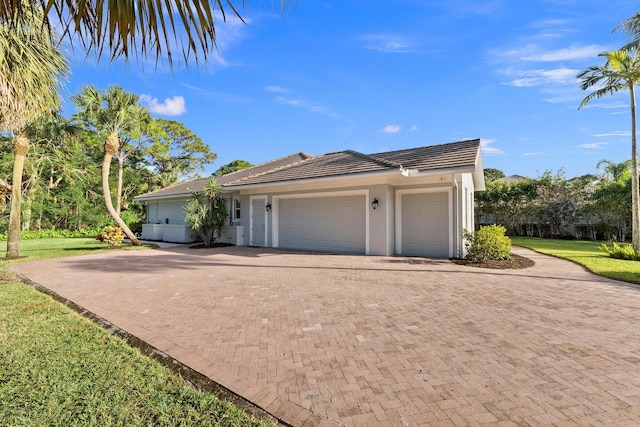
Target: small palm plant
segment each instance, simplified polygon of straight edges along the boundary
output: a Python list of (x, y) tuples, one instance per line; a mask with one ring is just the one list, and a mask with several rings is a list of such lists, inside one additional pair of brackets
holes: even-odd
[(211, 177), (205, 186), (204, 193), (206, 200), (202, 200), (201, 194), (197, 193), (192, 193), (192, 200), (184, 207), (185, 217), (185, 221), (192, 229), (200, 234), (203, 239), (205, 246), (210, 246), (216, 242), (221, 236), (228, 214), (225, 201), (219, 196), (220, 188), (216, 182), (215, 177)]

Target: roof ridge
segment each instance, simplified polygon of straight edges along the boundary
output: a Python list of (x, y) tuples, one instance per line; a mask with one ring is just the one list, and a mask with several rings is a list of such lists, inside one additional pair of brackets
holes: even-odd
[(402, 165), (398, 163), (373, 155), (365, 154), (352, 150), (346, 150), (343, 152), (347, 152), (358, 156), (367, 159), (372, 160), (383, 165), (393, 167), (402, 168)]
[(469, 143), (474, 142), (480, 144), (480, 138), (474, 138), (470, 139), (467, 139), (459, 141), (455, 141), (444, 143), (433, 145), (428, 145), (420, 147), (402, 149), (370, 154), (372, 156), (376, 156), (382, 154), (398, 153), (399, 152), (424, 149), (425, 148), (435, 148), (450, 145), (456, 144)]
[[(296, 152), (298, 153), (294, 153), (287, 155), (265, 162), (257, 164), (245, 169), (236, 170), (232, 172), (222, 175), (220, 175), (220, 177), (224, 176), (226, 177), (243, 172), (245, 172), (245, 173), (250, 169), (268, 165), (295, 155), (302, 155), (312, 157), (314, 157), (306, 153), (302, 152)], [(212, 176), (216, 176), (214, 175), (212, 174)]]
[(250, 174), (241, 178), (227, 182), (221, 186), (232, 185), (239, 182), (260, 176), (290, 167), (307, 161), (316, 157), (303, 152), (299, 152), (282, 157), (273, 161), (261, 164), (264, 165), (275, 162), (277, 160), (281, 160), (291, 156), (298, 155), (306, 157), (298, 161), (292, 163), (288, 163), (275, 168), (265, 170), (254, 174)]

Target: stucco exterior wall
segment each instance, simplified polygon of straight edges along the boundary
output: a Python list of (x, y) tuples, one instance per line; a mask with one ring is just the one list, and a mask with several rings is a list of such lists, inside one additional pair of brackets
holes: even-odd
[[(257, 244), (252, 240), (252, 215), (260, 215), (265, 217), (266, 237), (263, 244), (260, 238), (258, 243), (270, 247), (277, 243), (278, 235), (278, 202), (285, 198), (323, 197), (357, 193), (363, 195), (366, 226), (366, 253), (371, 255), (390, 256), (397, 252), (397, 214), (398, 192), (403, 192), (421, 189), (427, 191), (442, 190), (451, 192), (451, 221), (443, 226), (450, 227), (451, 239), (451, 252), (454, 257), (464, 257), (462, 229), (472, 230), (474, 225), (473, 198), (474, 189), (473, 178), (469, 172), (464, 174), (403, 178), (396, 179), (393, 184), (360, 185), (354, 186), (332, 184), (316, 188), (309, 187), (306, 183), (298, 188), (294, 183), (291, 187), (255, 188), (227, 193), (224, 197), (229, 207), (229, 215), (223, 241), (239, 245)], [(167, 218), (170, 225), (184, 224), (182, 207), (188, 202), (189, 197), (147, 202), (147, 222), (153, 224), (165, 224)], [(240, 218), (236, 218), (234, 201), (241, 200)], [(378, 206), (374, 210), (371, 204), (374, 199), (378, 199)], [(266, 212), (265, 205), (270, 205), (270, 209)]]

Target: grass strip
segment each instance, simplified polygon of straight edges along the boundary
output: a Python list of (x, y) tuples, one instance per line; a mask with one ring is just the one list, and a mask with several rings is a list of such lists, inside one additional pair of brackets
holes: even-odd
[(612, 279), (633, 283), (640, 284), (640, 262), (615, 259), (606, 255), (600, 248), (603, 242), (550, 239), (527, 237), (511, 237), (513, 245), (525, 247), (533, 250), (537, 252), (570, 260), (584, 266), (595, 274)]
[(23, 284), (0, 285), (0, 403), (0, 424), (27, 426), (121, 426), (267, 426), (271, 424), (253, 418), (230, 403), (217, 399), (214, 395), (196, 390), (166, 368), (127, 345), (123, 340), (112, 335), (51, 298)]
[[(136, 247), (126, 244), (114, 249), (109, 249), (106, 243), (95, 240), (93, 237), (80, 237), (76, 238), (51, 238), (24, 240), (20, 242), (21, 254), (22, 258), (10, 262), (20, 262), (62, 257), (92, 253), (110, 250), (127, 250), (144, 249), (158, 246), (146, 244)], [(6, 242), (1, 245), (5, 247), (0, 252), (0, 258), (6, 257)]]

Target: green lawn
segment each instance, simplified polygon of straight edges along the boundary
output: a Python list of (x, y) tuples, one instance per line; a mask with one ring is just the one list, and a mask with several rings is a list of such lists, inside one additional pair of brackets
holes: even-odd
[[(21, 240), (20, 245), (20, 251), (22, 258), (12, 262), (30, 261), (40, 259), (56, 258), (60, 257), (84, 254), (94, 252), (109, 250), (106, 243), (98, 241), (93, 238), (79, 237), (81, 238), (55, 238), (37, 239)], [(0, 258), (6, 257), (6, 242), (0, 242)], [(135, 249), (131, 246), (123, 245), (123, 249)], [(156, 247), (154, 245), (143, 245), (142, 248)]]
[[(267, 426), (272, 424), (254, 419), (230, 403), (217, 399), (214, 395), (197, 390), (157, 362), (143, 355), (120, 338), (111, 335), (100, 327), (49, 297), (24, 284), (15, 283), (6, 267), (7, 262), (0, 262), (0, 425), (33, 426)], [(74, 238), (70, 239), (43, 239), (22, 241), (22, 253), (30, 260), (87, 253), (104, 250), (106, 245), (92, 239)]]
[(61, 304), (25, 285), (19, 284), (0, 285), (0, 400), (0, 425), (41, 426), (134, 425), (157, 426), (253, 426), (268, 425), (250, 417), (229, 403), (219, 400), (213, 395), (198, 391), (184, 383), (167, 369), (128, 346), (122, 339), (113, 336)]
[(621, 260), (608, 257), (600, 248), (603, 242), (560, 240), (536, 238), (522, 237), (510, 237), (514, 245), (525, 247), (541, 253), (567, 259), (575, 262), (584, 266), (596, 274), (613, 279), (640, 284), (640, 262)]

